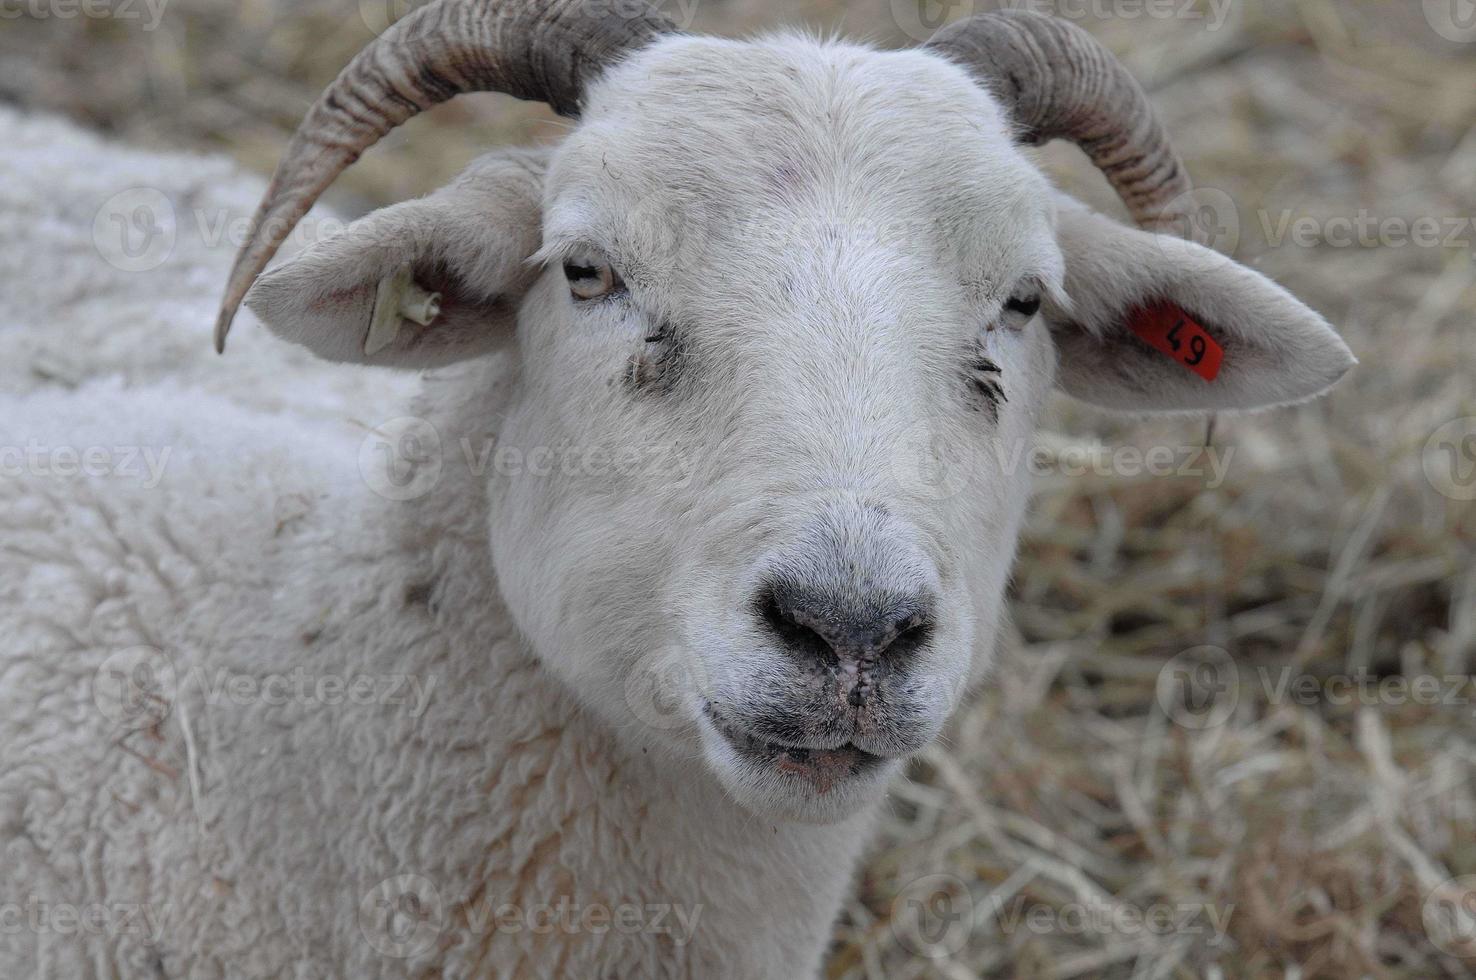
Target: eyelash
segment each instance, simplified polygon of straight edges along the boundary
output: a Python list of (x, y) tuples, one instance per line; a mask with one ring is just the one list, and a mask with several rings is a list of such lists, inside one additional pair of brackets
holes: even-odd
[(998, 421), (1000, 405), (1008, 401), (999, 378), (1002, 372), (998, 364), (987, 356), (981, 355), (970, 365), (969, 380), (973, 388), (984, 401), (984, 407), (990, 412), (994, 421)]

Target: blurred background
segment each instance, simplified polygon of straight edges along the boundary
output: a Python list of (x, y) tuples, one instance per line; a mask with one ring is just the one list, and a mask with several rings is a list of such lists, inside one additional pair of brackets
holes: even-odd
[[(836, 930), (830, 977), (1476, 977), (1476, 332), (1476, 3), (1471, 0), (1031, 0), (1088, 28), (1119, 54), (1151, 93), (1202, 191), (1198, 237), (1280, 281), (1339, 327), (1363, 363), (1331, 397), (1298, 409), (1216, 423), (1118, 421), (1062, 402), (1042, 434), (1037, 495), (1012, 590), (1018, 638), (1004, 649), (994, 681), (895, 791), (880, 841)], [(61, 116), (136, 148), (222, 155), (264, 178), (315, 95), (370, 38), (411, 6), (391, 0), (0, 0), (0, 103)], [(489, 146), (557, 140), (566, 126), (541, 107), (491, 95), (462, 97), (401, 127), (341, 179), (327, 201), (346, 217), (435, 188)], [(899, 47), (924, 39), (941, 23), (1002, 4), (924, 0), (663, 0), (668, 14), (693, 30), (738, 35), (796, 27)], [(1043, 150), (1041, 161), (1068, 188), (1109, 212), (1117, 205), (1074, 148)], [(1147, 473), (1122, 451), (1157, 445), (1188, 447), (1173, 475)]]

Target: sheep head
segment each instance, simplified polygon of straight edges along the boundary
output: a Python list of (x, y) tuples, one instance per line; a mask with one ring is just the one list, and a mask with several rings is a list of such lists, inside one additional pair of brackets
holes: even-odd
[[(590, 28), (567, 2), (538, 8), (566, 44), (597, 36), (601, 55), (547, 54), (509, 41), (507, 5), (438, 2), (359, 57), (311, 113), (275, 179), (227, 296), (222, 325), (290, 226), (337, 171), (411, 109), (473, 86), (547, 98), (581, 120), (552, 151), (491, 155), (438, 193), (379, 211), (257, 281), (246, 300), (271, 330), (334, 360), (423, 368), (502, 350), (518, 365), (496, 427), (499, 447), (601, 453), (606, 466), (491, 468), (489, 531), (502, 596), (540, 659), (633, 744), (697, 755), (740, 803), (770, 817), (838, 821), (876, 799), (902, 759), (928, 743), (989, 660), (1029, 486), (1022, 455), (1052, 387), (1107, 407), (1141, 412), (1247, 410), (1307, 399), (1335, 383), (1353, 361), (1323, 320), (1266, 278), (1198, 245), (1159, 232), (1188, 183), (1144, 97), (1113, 58), (1077, 29), (1032, 14), (989, 14), (948, 30), (928, 49), (888, 52), (792, 37), (743, 42), (675, 35), (650, 16)], [(1077, 141), (1103, 169), (1144, 229), (1097, 216), (1052, 189), (1020, 144), (1062, 136)], [(631, 706), (631, 678), (654, 661), (679, 676), (664, 724)], [(1174, 358), (1144, 341), (1143, 326), (1175, 318), (1203, 350)], [(473, 46), (428, 40), (425, 30), (460, 30), (468, 8), (487, 28)]]

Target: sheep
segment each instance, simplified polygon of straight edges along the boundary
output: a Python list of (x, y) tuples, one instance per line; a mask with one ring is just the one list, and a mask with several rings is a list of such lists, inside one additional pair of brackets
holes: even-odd
[[(1262, 275), (1172, 234), (1188, 183), (1140, 88), (1087, 34), (1040, 14), (990, 13), (952, 24), (921, 50), (894, 51), (788, 34), (738, 42), (683, 35), (634, 5), (438, 1), (407, 16), (355, 59), (306, 116), (264, 196), (215, 322), (219, 348), (243, 299), (268, 330), (331, 362), (426, 371), (407, 406), (386, 386), (364, 385), (382, 423), (368, 440), (313, 412), (277, 411), (162, 376), (134, 386), (43, 387), (6, 405), (0, 443), (154, 446), (171, 451), (159, 483), (26, 473), (0, 487), (1, 828), (10, 916), (0, 924), (0, 972), (7, 976), (812, 976), (891, 779), (989, 670), (1028, 487), (998, 450), (1028, 441), (1052, 387), (1108, 409), (1136, 412), (1238, 411), (1302, 402), (1350, 370), (1352, 355), (1322, 318)], [(476, 88), (541, 99), (578, 121), (555, 148), (491, 152), (434, 194), (377, 211), (266, 272), (277, 247), (326, 186), (379, 136), (426, 106)], [(1141, 229), (1090, 211), (1050, 186), (1022, 145), (1073, 139), (1107, 175)]]

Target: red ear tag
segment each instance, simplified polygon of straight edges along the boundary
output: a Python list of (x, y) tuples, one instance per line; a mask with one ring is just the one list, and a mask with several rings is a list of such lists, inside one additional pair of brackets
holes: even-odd
[(1209, 382), (1217, 379), (1224, 357), (1224, 350), (1201, 325), (1194, 321), (1184, 310), (1170, 303), (1161, 303), (1135, 311), (1128, 321), (1128, 328), (1143, 341)]

